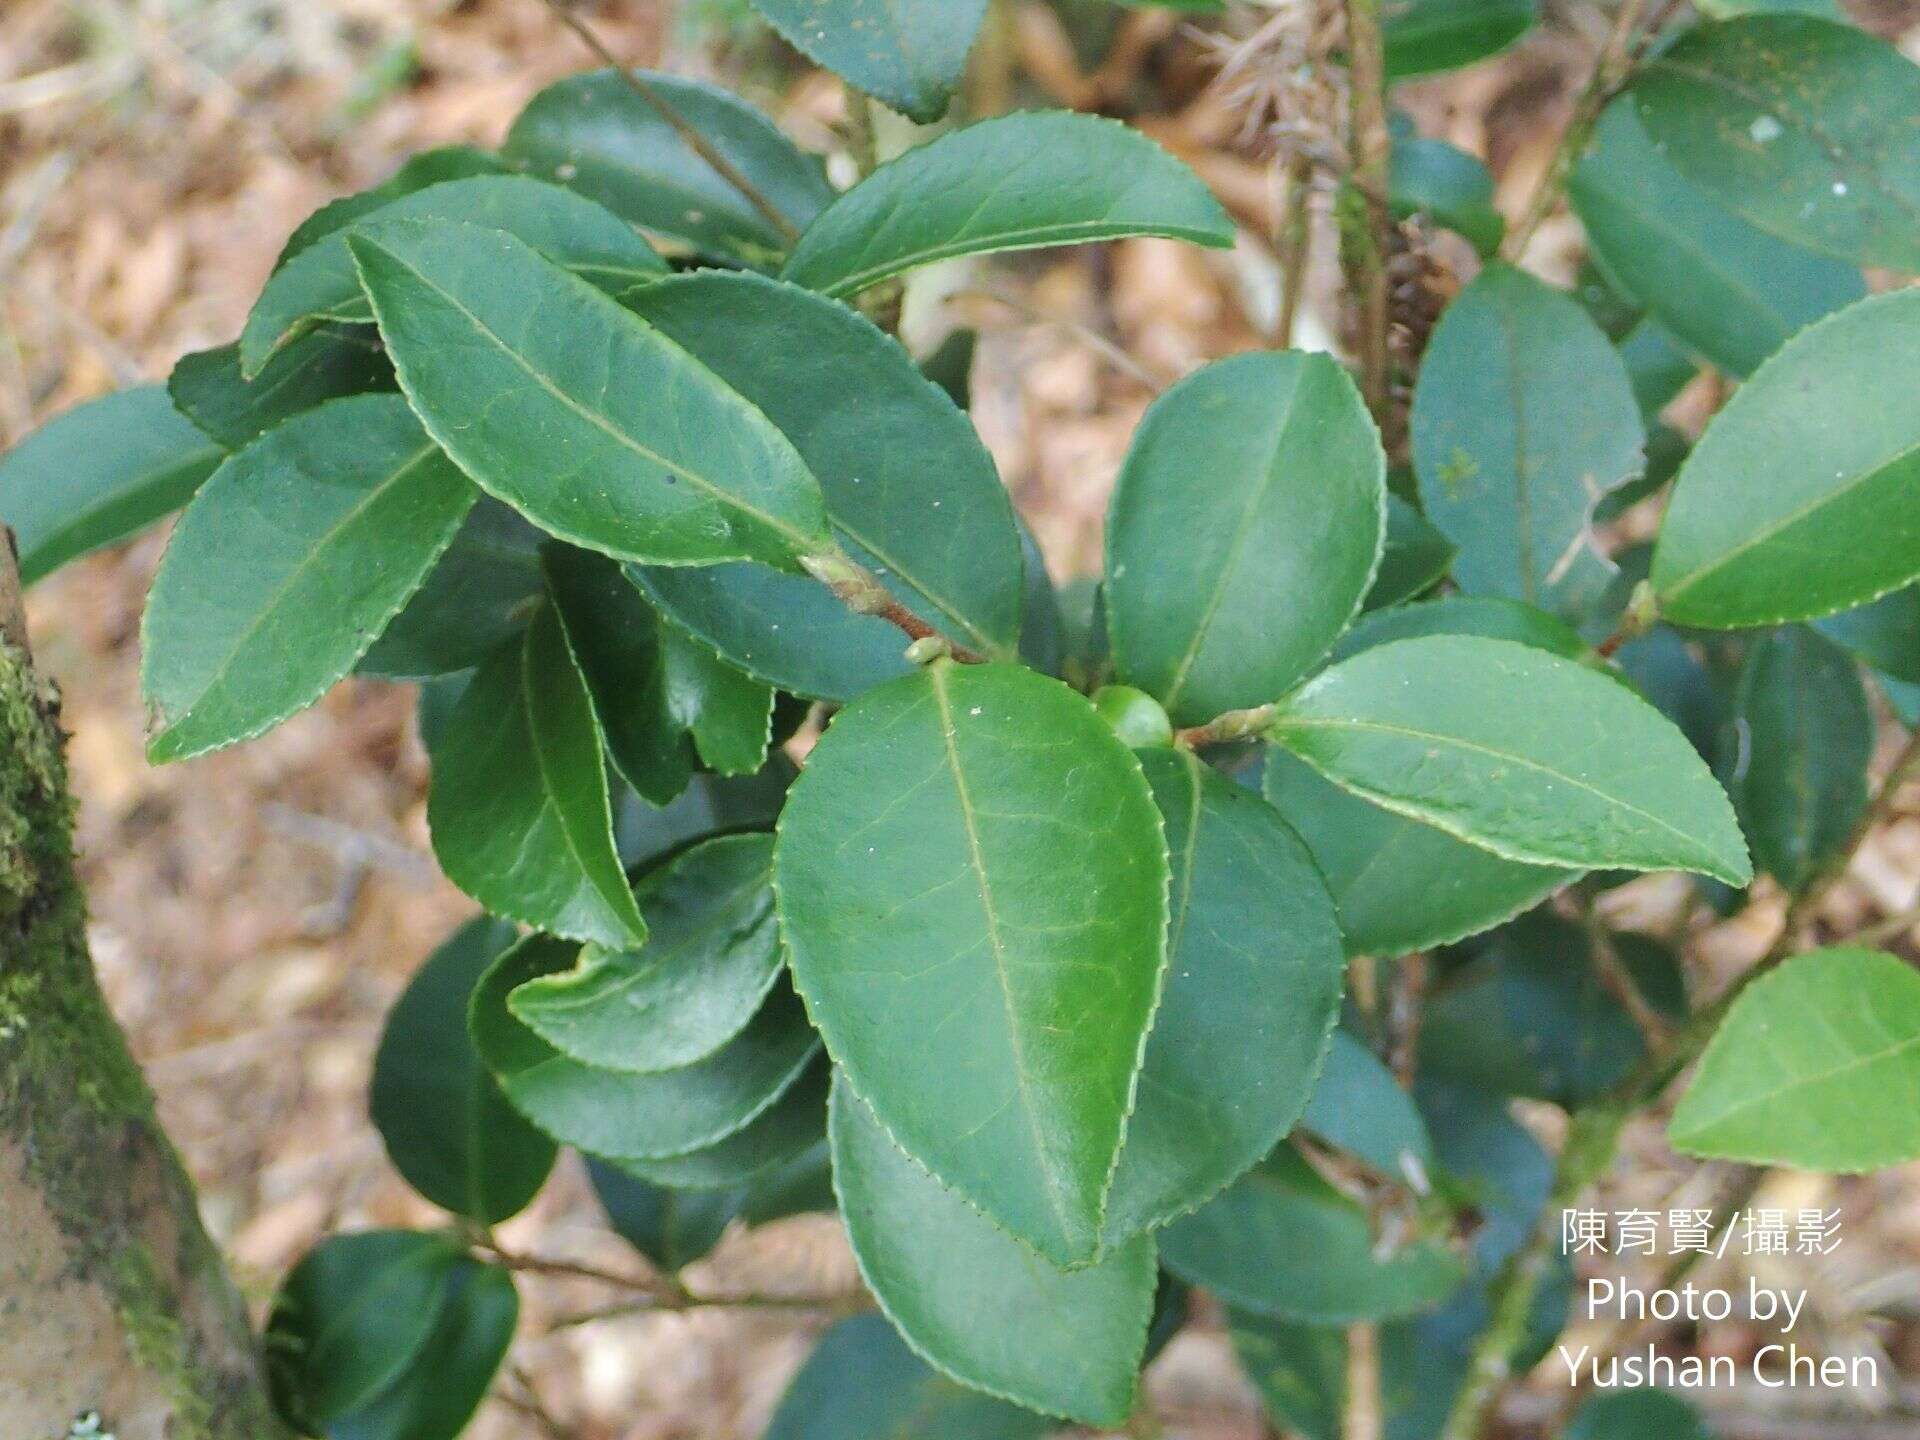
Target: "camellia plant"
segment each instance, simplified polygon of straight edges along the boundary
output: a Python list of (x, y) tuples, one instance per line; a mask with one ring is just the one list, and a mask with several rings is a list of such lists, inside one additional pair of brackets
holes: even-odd
[[(784, 37), (846, 81), (858, 179), (842, 191), (761, 113), (704, 83), (609, 67), (538, 94), (495, 151), (437, 149), (299, 225), (236, 342), (56, 421), (0, 462), (0, 500), (29, 582), (184, 505), (145, 609), (143, 681), (154, 762), (180, 762), (268, 731), (349, 675), (418, 683), (437, 861), (485, 911), (429, 958), (390, 1015), (370, 1101), (395, 1166), (450, 1222), (329, 1238), (285, 1277), (265, 1339), (277, 1412), (300, 1432), (361, 1440), (443, 1440), (466, 1424), (508, 1351), (530, 1262), (492, 1237), (539, 1192), (562, 1145), (585, 1155), (612, 1225), (652, 1262), (641, 1304), (708, 1303), (677, 1277), (730, 1225), (837, 1207), (874, 1304), (828, 1333), (773, 1419), (774, 1440), (907, 1434), (993, 1440), (1128, 1422), (1142, 1365), (1210, 1291), (1276, 1420), (1309, 1436), (1477, 1437), (1562, 1324), (1569, 1292), (1559, 1218), (1610, 1165), (1623, 1126), (1699, 1059), (1668, 1136), (1694, 1155), (1854, 1172), (1920, 1157), (1920, 1063), (1920, 975), (1865, 942), (1813, 948), (1821, 901), (1920, 754), (1913, 742), (1873, 788), (1874, 687), (1911, 724), (1920, 702), (1920, 291), (1862, 279), (1920, 272), (1920, 69), (1835, 16), (1622, 11), (1554, 169), (1507, 245), (1480, 165), (1387, 112), (1392, 81), (1481, 59), (1528, 27), (1528, 6), (1349, 2), (1339, 212), (1356, 362), (1280, 347), (1206, 363), (1151, 405), (1113, 486), (1103, 575), (1062, 603), (967, 414), (964, 379), (937, 383), (894, 336), (907, 277), (950, 258), (1148, 235), (1225, 248), (1235, 226), (1196, 175), (1133, 128), (1084, 114), (1026, 111), (951, 126), (874, 165), (872, 110), (942, 118), (986, 1), (756, 0)], [(1778, 943), (1720, 995), (1700, 994), (1678, 944), (1613, 929), (1595, 901), (1637, 871), (1693, 875), (1700, 914), (1786, 897)], [(1393, 342), (1393, 258), (1404, 218), (1460, 233), (1484, 258), (1417, 353)], [(1592, 270), (1572, 294), (1515, 263), (1563, 195), (1584, 227)], [(1730, 393), (1693, 444), (1656, 416), (1703, 365)], [(1519, 1096), (1571, 1113), (1557, 1162), (1508, 1112)], [(1579, 1434), (1628, 1435), (1601, 1405)]]

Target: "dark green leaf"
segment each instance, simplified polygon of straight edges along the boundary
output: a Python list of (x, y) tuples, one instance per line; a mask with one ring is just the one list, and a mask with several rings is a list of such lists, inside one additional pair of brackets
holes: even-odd
[(639, 1073), (673, 1070), (705, 1059), (741, 1032), (760, 1009), (780, 971), (782, 959), (771, 894), (772, 836), (741, 835), (705, 840), (642, 879), (633, 891), (649, 927), (646, 946), (630, 953), (587, 945), (570, 970), (528, 981), (509, 997), (510, 1012), (548, 1043), (582, 1064)]
[(1365, 1161), (1377, 1172), (1397, 1182), (1425, 1187), (1435, 1165), (1432, 1143), (1423, 1120), (1411, 1097), (1383, 1062), (1348, 1029), (1334, 1029), (1323, 1069), (1299, 1125), (1329, 1144)]
[(449, 453), (479, 484), (558, 537), (620, 557), (674, 565), (754, 558), (784, 566), (829, 544), (819, 488), (794, 449), (764, 416), (691, 356), (590, 285), (553, 265), (511, 235), (448, 221), (390, 221), (368, 226), (348, 239), (408, 399)]
[(1388, 0), (1383, 9), (1386, 71), (1390, 80), (1457, 68), (1500, 52), (1531, 28), (1536, 21), (1535, 0)]
[(1610, 106), (1595, 132), (1594, 143), (1570, 178), (1569, 195), (1585, 227), (1596, 260), (1623, 291), (1638, 299), (1669, 331), (1728, 374), (1743, 378), (1803, 326), (1863, 296), (1866, 287), (1858, 269), (1792, 246), (1734, 216), (1716, 200), (1681, 176), (1654, 146), (1628, 100)]
[(1494, 181), (1482, 161), (1443, 141), (1409, 134), (1395, 137), (1391, 152), (1389, 197), (1397, 219), (1421, 214), (1466, 238), (1484, 258), (1496, 253), (1505, 232), (1505, 221), (1494, 205)]
[(1696, 26), (1638, 68), (1630, 94), (1653, 140), (1681, 173), (1757, 226), (1794, 243), (1857, 263), (1920, 272), (1920, 129), (1909, 122), (1920, 110), (1920, 70), (1892, 46), (1849, 25), (1798, 14), (1762, 14)]
[(1019, 657), (1028, 665), (1048, 675), (1061, 676), (1065, 669), (1067, 640), (1065, 623), (1058, 594), (1030, 526), (1022, 519), (1020, 525), (1023, 559), (1024, 589)]
[(651, 867), (691, 841), (722, 833), (771, 829), (783, 805), (787, 787), (797, 771), (784, 756), (775, 751), (768, 766), (755, 775), (739, 778), (696, 774), (685, 792), (667, 807), (657, 809), (623, 786), (617, 807), (616, 838), (623, 864), (636, 871)]
[(838, 716), (811, 755), (782, 815), (775, 861), (779, 914), (794, 976), (836, 1062), (893, 1135), (942, 1180), (1058, 1264), (1091, 1260), (1164, 965), (1168, 866), (1160, 820), (1138, 763), (1086, 701), (1059, 683), (1018, 667), (942, 663), (868, 693)]
[(441, 1304), (426, 1341), (412, 1356), (400, 1377), (368, 1402), (327, 1424), (327, 1440), (454, 1440), (485, 1398), (509, 1347), (518, 1318), (518, 1299), (510, 1273), (464, 1257), (455, 1261), (447, 1277)]
[(1678, 632), (1666, 625), (1657, 625), (1651, 632), (1621, 645), (1613, 659), (1619, 670), (1686, 735), (1699, 754), (1711, 761), (1717, 757), (1723, 727), (1730, 719), (1730, 703)]
[(615, 214), (561, 187), (518, 176), (485, 176), (455, 180), (418, 190), (373, 209), (311, 245), (276, 271), (251, 311), (239, 341), (243, 372), (252, 377), (281, 349), (323, 321), (350, 324), (370, 324), (374, 317), (361, 287), (346, 240), (366, 226), (394, 219), (437, 219), (463, 221), (513, 234), (550, 260), (609, 293), (619, 293), (640, 282), (667, 274), (667, 266), (650, 246)]
[(1411, 420), (1413, 458), (1426, 517), (1461, 548), (1452, 572), (1464, 591), (1515, 597), (1578, 619), (1590, 607), (1612, 572), (1589, 531), (1594, 507), (1603, 496), (1640, 473), (1644, 433), (1624, 365), (1604, 336), (1574, 301), (1515, 268), (1490, 264), (1447, 309), (1435, 331), (1419, 373)]
[(979, 331), (971, 329), (957, 329), (950, 332), (933, 351), (918, 362), (922, 372), (943, 390), (961, 410), (970, 410), (972, 401), (972, 376), (978, 347)]
[(1652, 577), (1663, 616), (1678, 624), (1727, 629), (1808, 619), (1856, 607), (1920, 577), (1920, 408), (1913, 405), (1907, 379), (1920, 365), (1920, 289), (1871, 297), (1803, 331), (1755, 373), (1716, 416), (1681, 468), (1653, 560)]
[(526, 981), (565, 970), (574, 960), (574, 947), (537, 935), (502, 957), (483, 979), (475, 995), (471, 1019), (476, 1048), (514, 1106), (555, 1139), (610, 1159), (678, 1157), (711, 1146), (744, 1129), (792, 1087), (819, 1048), (800, 1004), (787, 989), (778, 990), (743, 1032), (704, 1060), (684, 1068), (652, 1074), (632, 1074), (584, 1066), (556, 1050), (511, 1015), (507, 996)]
[(1368, 614), (1341, 638), (1332, 654), (1335, 661), (1344, 660), (1363, 651), (1398, 640), (1437, 635), (1467, 635), (1511, 641), (1571, 660), (1590, 662), (1596, 659), (1593, 651), (1570, 626), (1550, 614), (1523, 603), (1498, 597), (1456, 595)]
[(1272, 737), (1346, 789), (1508, 858), (1530, 864), (1633, 869), (1690, 869), (1736, 884), (1746, 884), (1752, 870), (1729, 802), (1683, 734), (1615, 679), (1570, 661), (1511, 642), (1443, 634), (1373, 648), (1338, 664), (1288, 699), (1272, 726)]
[(1904, 1163), (1920, 1155), (1920, 1110), (1903, 1102), (1920, 1084), (1920, 973), (1889, 954), (1844, 947), (1799, 956), (1748, 986), (1721, 1024), (1669, 1125), (1669, 1142), (1684, 1153), (1814, 1170), (1856, 1173)]
[(1230, 1304), (1278, 1318), (1317, 1324), (1339, 1324), (1409, 1315), (1438, 1304), (1463, 1280), (1461, 1261), (1439, 1242), (1416, 1238), (1390, 1249), (1374, 1238), (1365, 1207), (1336, 1190), (1288, 1146), (1282, 1145), (1261, 1165), (1199, 1211), (1172, 1224), (1161, 1235), (1162, 1261), (1178, 1276), (1211, 1291)]
[(1123, 1149), (1107, 1201), (1105, 1233), (1109, 1244), (1190, 1211), (1260, 1160), (1287, 1133), (1312, 1095), (1343, 990), (1345, 963), (1333, 906), (1308, 850), (1265, 802), (1186, 752), (1169, 748), (1139, 753), (1164, 821), (1173, 872), (1167, 978), (1145, 1051)]
[(956, 1384), (920, 1360), (883, 1316), (870, 1314), (850, 1317), (828, 1332), (788, 1387), (768, 1427), (764, 1440), (876, 1440), (880, 1437), (910, 1437), (914, 1440), (1039, 1440), (1056, 1427), (1048, 1418)]
[(1379, 567), (1362, 607), (1369, 611), (1399, 605), (1424, 593), (1448, 572), (1457, 548), (1411, 505), (1395, 494), (1387, 495), (1385, 542)]
[(1697, 1410), (1681, 1397), (1653, 1388), (1594, 1396), (1581, 1407), (1566, 1432), (1566, 1440), (1684, 1440), (1712, 1440), (1712, 1433)]
[(1825, 869), (1847, 843), (1868, 801), (1868, 774), (1876, 728), (1858, 668), (1845, 651), (1807, 627), (1787, 627), (1755, 637), (1747, 649), (1733, 699), (1734, 724), (1727, 733), (1719, 767), (1751, 845), (1757, 868), (1794, 893)]
[(754, 405), (788, 438), (819, 483), (838, 539), (919, 617), (966, 647), (996, 658), (1012, 658), (1020, 635), (1023, 571), (1014, 513), (990, 456), (963, 412), (916, 368), (900, 345), (850, 309), (797, 287), (746, 274), (702, 273), (645, 287), (627, 298), (634, 311)]
[(166, 386), (177, 409), (227, 450), (238, 450), (285, 421), (330, 400), (371, 391), (392, 392), (396, 387), (392, 368), (371, 328), (327, 327), (286, 348), (250, 382), (242, 376), (237, 343), (183, 356), (176, 364)]
[(76, 557), (127, 538), (188, 502), (224, 455), (175, 410), (163, 387), (154, 384), (107, 395), (62, 414), (0, 456), (0, 521), (14, 530), (22, 582), (29, 585)]
[(754, 0), (755, 5), (791, 45), (848, 81), (851, 86), (924, 124), (938, 120), (946, 111), (987, 8), (987, 0)]
[(1653, 319), (1639, 321), (1619, 342), (1617, 348), (1627, 371), (1634, 396), (1642, 414), (1650, 423), (1696, 376), (1699, 367), (1679, 346), (1672, 336)]
[(412, 1231), (378, 1230), (330, 1236), (313, 1248), (287, 1276), (275, 1298), (267, 1328), (266, 1347), (276, 1408), (294, 1423), (312, 1430), (366, 1403), (399, 1376), (432, 1334), (448, 1277), (462, 1253), (444, 1237)]
[(374, 1062), (370, 1094), (371, 1117), (396, 1168), (416, 1190), (441, 1207), (485, 1225), (497, 1223), (523, 1210), (542, 1186), (554, 1162), (555, 1146), (509, 1107), (474, 1052), (466, 1024), (470, 996), (482, 973), (517, 940), (515, 929), (505, 922), (479, 917), (459, 929), (429, 957), (390, 1012)]
[(143, 619), (142, 691), (153, 715), (148, 754), (155, 763), (184, 758), (255, 736), (314, 702), (353, 666), (420, 585), (475, 500), (473, 487), (434, 445), (398, 396), (374, 395), (340, 400), (296, 418), (229, 459), (201, 489), (174, 532)]
[[(807, 1166), (825, 1144), (826, 1101), (831, 1067), (822, 1056), (778, 1100), (746, 1127), (709, 1147), (678, 1156), (659, 1158), (626, 1157), (619, 1168), (635, 1177), (665, 1188), (699, 1190), (729, 1189), (743, 1192), (743, 1204), (771, 1195)], [(834, 1207), (829, 1189), (820, 1208)]]
[(891, 1321), (921, 1357), (962, 1383), (1026, 1406), (1100, 1426), (1117, 1426), (1131, 1413), (1155, 1286), (1154, 1242), (1140, 1235), (1086, 1268), (1062, 1272), (1046, 1264), (904, 1155), (842, 1076), (837, 1075), (829, 1108), (835, 1182), (860, 1271)]
[(1816, 630), (1883, 674), (1913, 684), (1920, 684), (1920, 587), (1909, 587), (1889, 594), (1860, 608), (1816, 620), (1813, 625)]
[(494, 912), (556, 934), (613, 945), (639, 944), (646, 932), (616, 855), (601, 738), (586, 687), (552, 606), (542, 606), (522, 639), (507, 646), (480, 668), (449, 716), (434, 748), (428, 814), (434, 850), (447, 877)]
[[(1170, 390), (1146, 413), (1117, 481), (1108, 517), (1105, 586), (1109, 630), (1119, 677), (1159, 698), (1177, 722), (1198, 725), (1228, 710), (1261, 704), (1285, 693), (1324, 654), (1360, 607), (1380, 560), (1385, 525), (1385, 463), (1377, 432), (1350, 377), (1326, 355), (1280, 352), (1243, 355), (1209, 365)], [(1193, 484), (1196, 465), (1209, 477), (1205, 487)]]
[[(734, 186), (684, 143), (663, 115), (612, 70), (570, 76), (540, 92), (510, 127), (502, 153), (537, 176), (563, 182), (645, 229), (679, 237), (704, 250), (729, 252), (759, 262), (785, 249), (785, 238)], [(638, 71), (645, 85), (663, 98), (799, 230), (834, 198), (819, 160), (800, 152), (764, 114), (718, 87), (654, 72)]]
[(1141, 235), (1165, 236), (1218, 247), (1231, 246), (1234, 228), (1225, 211), (1190, 170), (1135, 129), (1094, 116), (1040, 110), (1003, 116), (952, 131), (885, 164), (831, 205), (805, 232), (782, 273), (797, 285), (842, 297), (920, 266), (962, 255), (1066, 245)]
[(772, 737), (776, 695), (771, 687), (736, 669), (702, 641), (668, 624), (661, 627), (661, 639), (667, 713), (689, 736), (702, 765), (726, 775), (750, 775), (766, 765)]
[(614, 1231), (661, 1269), (672, 1273), (706, 1256), (716, 1246), (736, 1214), (734, 1193), (724, 1190), (679, 1191), (653, 1184), (612, 1164), (589, 1156), (586, 1163), (593, 1189)]

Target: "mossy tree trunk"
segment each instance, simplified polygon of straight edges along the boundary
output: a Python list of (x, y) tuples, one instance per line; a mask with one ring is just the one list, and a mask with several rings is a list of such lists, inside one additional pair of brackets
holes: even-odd
[(88, 1414), (120, 1440), (270, 1440), (282, 1433), (267, 1403), (257, 1348), (239, 1295), (199, 1220), (194, 1190), (155, 1114), (153, 1099), (97, 986), (85, 935), (85, 902), (72, 865), (72, 817), (56, 690), (34, 671), (27, 645), (11, 536), (0, 527), (0, 1435), (10, 1440), (64, 1440)]

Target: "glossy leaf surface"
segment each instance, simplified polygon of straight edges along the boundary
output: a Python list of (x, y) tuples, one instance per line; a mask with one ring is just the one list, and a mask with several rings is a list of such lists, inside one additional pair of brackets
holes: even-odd
[(846, 79), (852, 87), (925, 125), (939, 119), (946, 111), (987, 8), (987, 0), (753, 0), (755, 4), (786, 40), (812, 59)]

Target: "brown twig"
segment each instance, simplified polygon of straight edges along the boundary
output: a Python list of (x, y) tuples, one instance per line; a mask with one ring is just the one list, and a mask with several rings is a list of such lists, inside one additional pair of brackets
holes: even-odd
[(1311, 255), (1312, 221), (1311, 159), (1303, 152), (1295, 150), (1282, 164), (1276, 160), (1276, 174), (1284, 186), (1284, 218), (1275, 239), (1275, 250), (1282, 273), (1282, 293), (1274, 340), (1280, 348), (1291, 348), (1305, 289)]
[(940, 634), (894, 598), (872, 574), (842, 553), (801, 557), (800, 564), (854, 611), (888, 621), (915, 642), (930, 639), (940, 639), (954, 659), (964, 663), (983, 663), (987, 657), (953, 642)]
[(1389, 279), (1387, 268), (1393, 222), (1387, 199), (1390, 186), (1391, 141), (1386, 109), (1384, 48), (1380, 0), (1345, 0), (1349, 62), (1349, 152), (1351, 156), (1350, 192), (1361, 213), (1346, 228), (1344, 249), (1350, 285), (1360, 303), (1359, 353), (1362, 393), (1377, 423), (1387, 431), (1391, 401), (1389, 366)]

